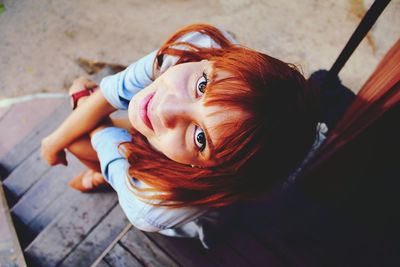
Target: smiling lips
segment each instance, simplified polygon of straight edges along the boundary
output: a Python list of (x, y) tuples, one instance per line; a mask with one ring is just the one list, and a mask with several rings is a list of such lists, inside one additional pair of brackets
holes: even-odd
[(146, 126), (152, 130), (154, 130), (151, 122), (149, 118), (149, 105), (152, 99), (153, 99), (154, 93), (151, 93), (144, 97), (139, 106), (139, 115), (142, 120)]

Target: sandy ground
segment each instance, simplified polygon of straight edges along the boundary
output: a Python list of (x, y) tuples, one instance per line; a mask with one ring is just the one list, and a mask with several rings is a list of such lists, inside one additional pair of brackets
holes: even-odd
[[(310, 0), (284, 1), (270, 0), (261, 1), (249, 0), (202, 0), (196, 1), (174, 0), (155, 0), (151, 1), (129, 0), (71, 0), (67, 1), (53, 0), (7, 0), (3, 2), (6, 9), (0, 16), (0, 99), (42, 92), (64, 92), (74, 78), (86, 73), (74, 62), (80, 57), (112, 63), (128, 64), (157, 48), (167, 37), (180, 27), (190, 23), (201, 22), (209, 23), (233, 32), (241, 43), (289, 62), (299, 64), (303, 69), (306, 76), (318, 69), (330, 67), (354, 30), (360, 19), (357, 14), (368, 8), (373, 1), (341, 0)], [(381, 16), (372, 31), (369, 38), (364, 40), (351, 59), (340, 74), (344, 84), (356, 91), (361, 87), (383, 55), (400, 35), (400, 0), (393, 0)]]

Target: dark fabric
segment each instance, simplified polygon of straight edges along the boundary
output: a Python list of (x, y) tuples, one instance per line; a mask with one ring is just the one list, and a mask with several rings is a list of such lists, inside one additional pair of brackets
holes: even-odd
[(326, 123), (329, 129), (333, 129), (338, 121), (346, 110), (349, 105), (351, 104), (355, 97), (355, 94), (348, 88), (343, 85), (338, 77), (335, 78), (329, 86), (324, 86), (325, 79), (328, 72), (327, 70), (318, 70), (312, 74), (308, 80), (311, 87), (319, 92), (321, 113), (320, 121)]
[(314, 205), (322, 207), (320, 213), (325, 219), (325, 229), (317, 229), (316, 235), (321, 251), (320, 258), (331, 250), (335, 250), (335, 257), (330, 266), (400, 266), (400, 260), (398, 253), (400, 246), (398, 241), (400, 236), (398, 228), (400, 221), (399, 205), (400, 201), (400, 159), (399, 155), (400, 145), (400, 124), (396, 123), (400, 117), (400, 105), (397, 105), (354, 140), (349, 143), (328, 161), (312, 173), (298, 181), (296, 191)]

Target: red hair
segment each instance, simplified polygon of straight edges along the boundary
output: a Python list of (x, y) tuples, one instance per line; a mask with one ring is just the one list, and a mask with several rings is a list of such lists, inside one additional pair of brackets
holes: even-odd
[[(314, 140), (317, 121), (316, 113), (315, 97), (309, 88), (305, 79), (295, 66), (248, 48), (232, 44), (219, 30), (212, 26), (203, 24), (196, 24), (185, 27), (170, 37), (159, 50), (154, 65), (154, 75), (158, 72), (165, 56), (175, 56), (179, 58), (176, 64), (206, 59), (213, 62), (213, 75), (221, 71), (225, 71), (231, 74), (228, 78), (213, 81), (212, 77), (204, 95), (206, 105), (216, 105), (224, 107), (224, 112), (231, 110), (243, 110), (247, 115), (240, 120), (228, 121), (216, 127), (222, 134), (220, 140), (215, 146), (215, 156), (221, 164), (211, 168), (198, 168), (175, 162), (150, 147), (145, 138), (137, 132), (133, 132), (133, 143), (123, 143), (124, 151), (130, 163), (129, 175), (149, 185), (151, 188), (139, 188), (130, 180), (134, 194), (153, 205), (173, 207), (190, 206), (201, 206), (216, 207), (228, 205), (241, 200), (252, 199), (267, 191), (280, 180), (288, 176), (305, 155)], [(199, 32), (209, 36), (222, 48), (205, 48), (179, 41), (179, 37), (192, 32)], [(145, 192), (157, 192), (149, 196)]]

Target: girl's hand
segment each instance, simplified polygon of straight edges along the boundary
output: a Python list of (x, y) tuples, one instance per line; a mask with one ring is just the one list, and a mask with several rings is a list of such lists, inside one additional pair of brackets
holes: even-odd
[[(72, 85), (69, 90), (70, 91), (78, 91), (84, 89), (82, 88), (92, 89), (97, 87), (98, 86), (96, 83), (84, 76), (81, 76), (73, 81)], [(73, 90), (71, 89), (75, 88), (78, 90)]]
[(66, 154), (64, 150), (65, 149), (59, 150), (56, 149), (56, 145), (51, 135), (48, 136), (42, 140), (41, 145), (41, 153), (43, 160), (45, 160), (49, 165), (53, 166), (58, 164), (62, 164), (66, 166), (68, 165), (68, 163), (66, 159)]

